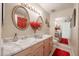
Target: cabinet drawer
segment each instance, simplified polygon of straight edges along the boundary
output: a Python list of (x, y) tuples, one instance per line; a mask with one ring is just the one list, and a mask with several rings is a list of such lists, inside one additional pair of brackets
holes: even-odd
[(31, 48), (28, 48), (16, 54), (16, 56), (26, 56), (30, 54), (31, 54)]

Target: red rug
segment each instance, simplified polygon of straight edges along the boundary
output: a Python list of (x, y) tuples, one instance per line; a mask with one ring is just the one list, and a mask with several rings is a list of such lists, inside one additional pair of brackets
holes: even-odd
[(68, 44), (68, 39), (66, 38), (61, 38), (59, 42), (65, 44), (69, 45)]
[(52, 56), (70, 56), (70, 53), (60, 49), (56, 48), (56, 49), (53, 54)]

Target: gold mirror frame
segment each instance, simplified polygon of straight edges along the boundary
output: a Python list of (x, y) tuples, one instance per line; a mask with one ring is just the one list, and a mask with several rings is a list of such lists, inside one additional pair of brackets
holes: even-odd
[(38, 23), (40, 18), (42, 22), (42, 27), (44, 24), (44, 22), (42, 16), (38, 16), (37, 20), (36, 20)]
[(38, 22), (40, 18), (41, 20), (43, 25), (44, 22), (42, 17), (40, 16), (39, 15), (36, 21)]
[[(27, 10), (25, 7), (18, 5), (14, 7), (12, 11), (12, 19), (13, 23), (17, 29), (24, 30), (28, 28), (30, 22), (30, 18)], [(15, 16), (14, 16), (16, 11), (18, 8), (22, 8), (26, 11), (27, 15), (26, 14), (27, 20), (26, 24), (27, 22), (27, 24), (25, 29), (22, 29), (17, 26), (15, 22)]]

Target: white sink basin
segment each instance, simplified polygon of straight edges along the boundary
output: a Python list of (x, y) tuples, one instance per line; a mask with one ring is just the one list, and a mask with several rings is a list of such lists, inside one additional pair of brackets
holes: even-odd
[(31, 46), (32, 43), (35, 42), (35, 38), (26, 38), (28, 39), (18, 40), (15, 42), (10, 42), (6, 43), (3, 45), (4, 49), (3, 51), (3, 55), (8, 55), (13, 54), (24, 49), (29, 46)]
[(20, 51), (21, 49), (22, 48), (18, 45), (11, 42), (4, 44), (3, 47), (3, 55), (8, 55), (12, 54), (17, 51)]
[(27, 39), (19, 40), (15, 42), (14, 43), (20, 46), (21, 46), (22, 50), (23, 49), (27, 46), (28, 46), (34, 42), (35, 42), (35, 38), (25, 38)]
[(44, 34), (43, 37), (44, 38), (50, 36), (48, 34)]

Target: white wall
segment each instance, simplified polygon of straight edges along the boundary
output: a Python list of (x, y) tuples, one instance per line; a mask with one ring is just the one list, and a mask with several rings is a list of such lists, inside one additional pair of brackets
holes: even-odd
[(2, 4), (0, 2), (0, 56), (1, 54), (1, 47), (2, 43), (1, 36), (1, 27), (2, 15)]
[(78, 51), (79, 47), (78, 49), (79, 40), (78, 36), (79, 30), (78, 32), (79, 24), (78, 26), (79, 22), (79, 18), (78, 20), (79, 15), (78, 6), (78, 4), (74, 4), (74, 8), (76, 8), (76, 25), (73, 29), (72, 27), (72, 45), (75, 55), (78, 55), (79, 52)]
[(51, 24), (50, 29), (50, 33), (54, 36), (55, 29), (54, 31), (55, 25), (55, 18), (62, 17), (71, 17), (72, 15), (73, 8), (69, 8), (67, 9), (66, 9), (52, 13), (51, 12), (50, 19), (50, 26)]
[(71, 29), (71, 33), (72, 31), (71, 36), (71, 40), (72, 38), (71, 44), (75, 55), (78, 55), (78, 48), (79, 50), (78, 45), (78, 40), (79, 42), (78, 35), (78, 31), (79, 33), (78, 29), (79, 25), (78, 26), (79, 22), (78, 19), (79, 21), (78, 16), (79, 18), (78, 13), (79, 15), (78, 10), (78, 5), (76, 4), (74, 4), (74, 8), (76, 8), (76, 26)]
[(62, 23), (62, 29), (61, 27), (62, 31), (62, 36), (63, 38), (67, 38), (70, 39), (71, 32), (70, 23), (71, 22), (66, 22)]
[(2, 6), (0, 2), (0, 39), (1, 37), (1, 26), (2, 14)]
[[(78, 57), (79, 55), (79, 26), (78, 27)], [(77, 8), (78, 6), (78, 17), (77, 15), (78, 19), (79, 20), (79, 2)], [(78, 21), (78, 25), (79, 25), (79, 21)]]

